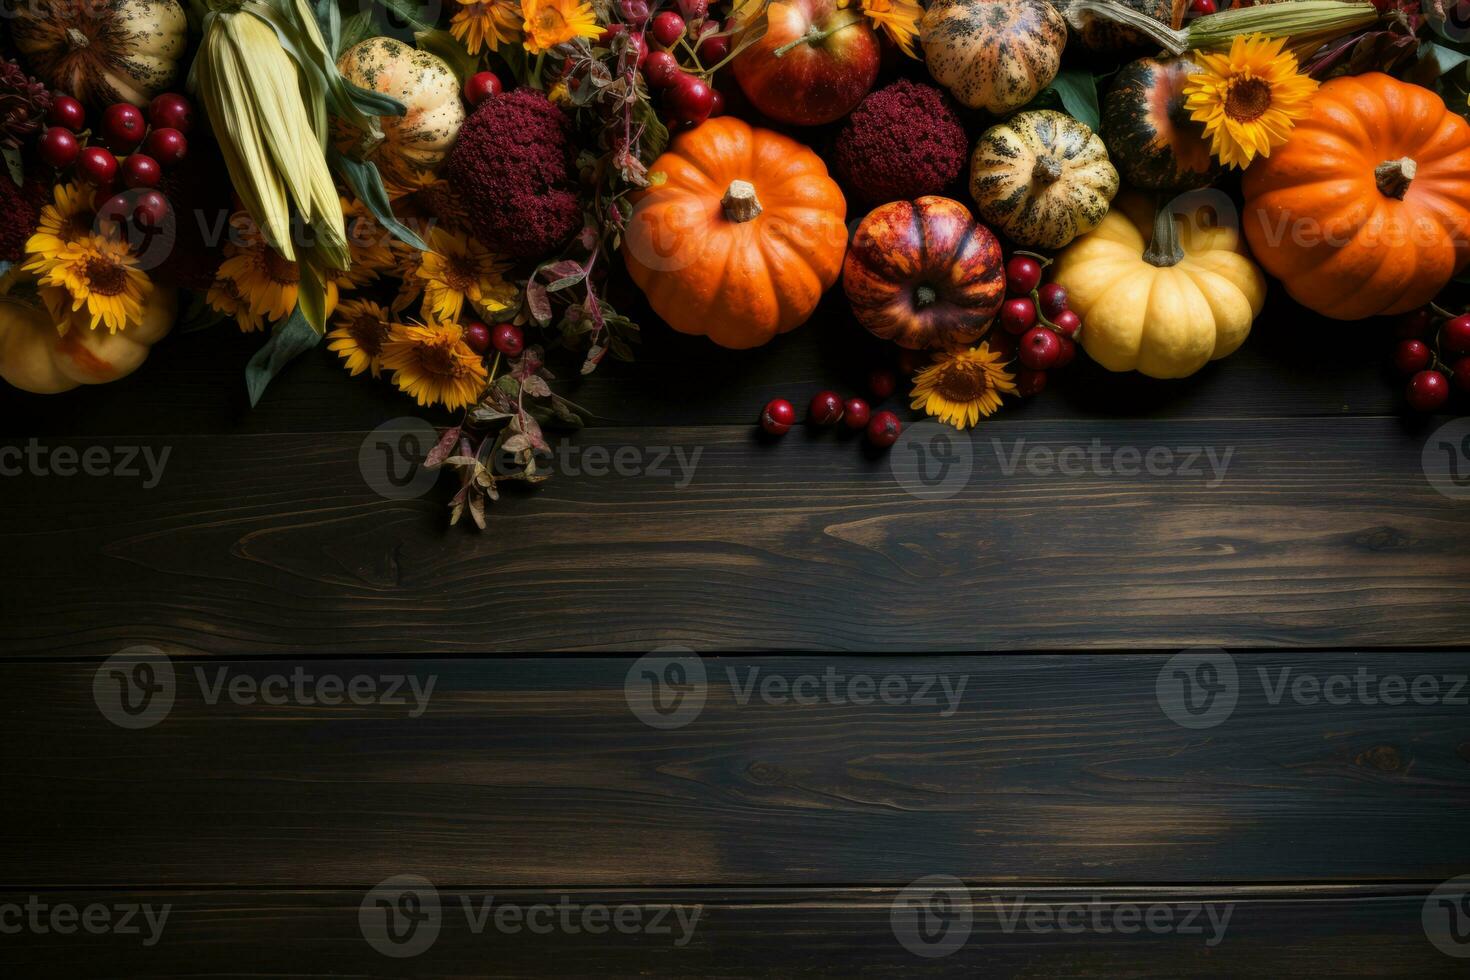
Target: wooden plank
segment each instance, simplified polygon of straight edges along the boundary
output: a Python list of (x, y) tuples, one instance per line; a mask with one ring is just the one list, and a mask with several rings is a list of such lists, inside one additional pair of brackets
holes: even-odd
[[(1279, 645), (1460, 645), (1470, 622), (1470, 524), (1464, 504), (1433, 490), (1420, 467), (1423, 436), (1387, 418), (1272, 421), (995, 421), (955, 445), (970, 455), (971, 475), (956, 463), (950, 499), (918, 499), (892, 469), (914, 453), (874, 454), (843, 434), (796, 433), (776, 442), (757, 441), (746, 427), (598, 429), (559, 445), (558, 475), (538, 491), (509, 487), (486, 532), (446, 527), (446, 489), (411, 500), (384, 499), (367, 481), (384, 464), (357, 433), (41, 441), (41, 449), (102, 447), (116, 463), (134, 446), (171, 454), (157, 486), (136, 477), (12, 477), (0, 480), (0, 527), (8, 552), (0, 577), (0, 628), (13, 655), (108, 654), (134, 642), (156, 642), (205, 654), (646, 649), (673, 643), (699, 649), (979, 650)], [(1117, 473), (1114, 452), (1132, 452), (1131, 466), (1155, 447), (1172, 455), (1157, 473)], [(1104, 453), (1100, 468), (1087, 461), (1095, 444)], [(631, 469), (613, 470), (620, 451)]]
[[(632, 658), (173, 660), (173, 701), (150, 728), (115, 727), (121, 687), (96, 661), (0, 664), (9, 707), (0, 722), (7, 793), (0, 795), (0, 862), (8, 881), (48, 887), (366, 886), (411, 871), (442, 883), (540, 886), (903, 884), (933, 872), (974, 880), (1034, 884), (1093, 883), (1442, 881), (1470, 867), (1463, 817), (1470, 802), (1470, 723), (1465, 706), (1470, 654), (1235, 654), (1237, 703), (1210, 728), (1184, 728), (1160, 705), (1158, 683), (1191, 666), (1159, 654), (932, 658), (705, 658), (685, 676), (692, 713), (668, 715), (679, 727), (652, 727), (647, 674), (665, 676), (662, 663)], [(1436, 679), (1435, 694), (1405, 698), (1419, 677)], [(358, 703), (316, 702), (356, 689)]]
[[(121, 382), (54, 397), (26, 396), (0, 384), (0, 435), (140, 436), (178, 433), (363, 431), (393, 417), (422, 415), (439, 425), (449, 413), (421, 411), (385, 382), (348, 378), (335, 355), (321, 348), (290, 367), (253, 412), (244, 401), (243, 366), (262, 339), (222, 328), (171, 339), (158, 347), (142, 370)], [(1185, 382), (1161, 382), (1130, 375), (1111, 375), (1083, 358), (1053, 379), (1053, 390), (1025, 404), (1012, 402), (1005, 411), (1016, 419), (1045, 420), (1092, 416), (1116, 418), (1299, 417), (1401, 413), (1401, 384), (1382, 367), (1390, 345), (1382, 323), (1329, 324), (1282, 299), (1266, 312), (1245, 349)], [(824, 386), (855, 394), (865, 392), (867, 373), (875, 366), (891, 362), (893, 353), (858, 328), (837, 296), (810, 325), (756, 351), (728, 351), (651, 322), (634, 364), (609, 363), (588, 379), (578, 379), (574, 360), (557, 365), (558, 389), (588, 409), (590, 425), (749, 425), (769, 398), (786, 397), (801, 405)], [(893, 397), (887, 406), (909, 415), (905, 398)]]
[[(246, 975), (311, 977), (598, 976), (756, 977), (929, 975), (1046, 977), (1463, 976), (1463, 963), (1433, 946), (1420, 922), (1428, 889), (1345, 890), (1335, 893), (1215, 889), (1015, 892), (972, 883), (947, 892), (954, 900), (923, 939), (917, 939), (910, 895), (891, 889), (770, 890), (743, 892), (654, 889), (628, 892), (423, 889), (418, 920), (404, 945), (393, 946), (378, 932), (389, 913), (372, 902), (401, 898), (402, 891), (65, 892), (34, 895), (37, 909), (106, 907), (113, 922), (126, 913), (116, 907), (148, 908), (163, 927), (155, 931), (135, 912), (140, 934), (59, 935), (26, 929), (4, 939), (5, 960), (13, 975), (75, 977)], [(23, 891), (0, 896), (23, 907), (34, 896)], [(376, 941), (399, 955), (384, 955), (366, 939), (370, 931)], [(928, 953), (951, 949), (943, 956), (916, 956), (904, 943)]]

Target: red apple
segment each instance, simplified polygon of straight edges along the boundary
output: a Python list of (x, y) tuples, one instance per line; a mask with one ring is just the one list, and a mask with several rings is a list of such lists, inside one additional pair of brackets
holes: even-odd
[(837, 9), (835, 0), (778, 0), (767, 7), (768, 30), (762, 39), (749, 47), (732, 62), (737, 82), (755, 108), (772, 119), (795, 125), (818, 125), (832, 122), (848, 114), (870, 90), (878, 73), (881, 51), (878, 39), (859, 8)]

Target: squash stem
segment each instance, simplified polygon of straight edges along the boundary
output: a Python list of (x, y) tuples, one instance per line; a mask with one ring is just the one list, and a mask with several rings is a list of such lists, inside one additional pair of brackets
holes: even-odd
[(804, 44), (817, 44), (836, 33), (858, 23), (864, 15), (849, 8), (838, 13), (832, 20), (829, 27), (822, 29), (813, 24), (806, 33), (774, 50), (772, 53), (775, 58), (782, 58), (793, 50)]
[(726, 219), (736, 223), (742, 223), (752, 220), (760, 215), (763, 209), (753, 185), (746, 181), (737, 179), (731, 182), (721, 202)]
[(1387, 197), (1402, 200), (1417, 172), (1417, 164), (1412, 158), (1405, 157), (1394, 160), (1383, 161), (1375, 169), (1375, 180), (1378, 190)]
[(1156, 210), (1152, 237), (1149, 245), (1142, 257), (1144, 261), (1156, 267), (1163, 268), (1172, 267), (1182, 260), (1184, 255), (1172, 209), (1166, 203), (1160, 203)]
[(934, 288), (928, 284), (920, 284), (915, 291), (915, 306), (919, 309), (924, 309), (934, 304), (937, 300), (938, 296)]

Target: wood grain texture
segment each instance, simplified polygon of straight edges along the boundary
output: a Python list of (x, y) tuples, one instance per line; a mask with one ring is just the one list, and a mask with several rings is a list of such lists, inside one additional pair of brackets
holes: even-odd
[[(208, 975), (398, 977), (680, 976), (691, 977), (895, 976), (1136, 977), (1143, 978), (1342, 975), (1396, 977), (1463, 977), (1463, 961), (1444, 955), (1427, 940), (1420, 918), (1427, 889), (1389, 888), (1297, 892), (1267, 889), (1010, 890), (972, 883), (952, 907), (961, 943), (947, 956), (923, 959), (904, 948), (897, 936), (910, 934), (902, 914), (895, 929), (892, 909), (907, 898), (894, 889), (559, 891), (437, 889), (437, 931), (423, 953), (391, 959), (369, 945), (358, 922), (365, 891), (64, 891), (37, 896), (50, 903), (146, 903), (169, 912), (156, 944), (144, 947), (141, 936), (39, 935), (29, 931), (5, 939), (5, 961), (14, 974), (30, 977), (199, 977)], [(668, 932), (589, 932), (581, 924), (587, 907), (602, 909)], [(505, 908), (525, 910), (550, 907), (556, 927), (543, 934), (518, 925), (512, 912), (500, 928), (493, 917)], [(1128, 934), (1099, 930), (1134, 922), (1148, 910), (1169, 929)], [(1085, 925), (1079, 932), (1040, 927), (1059, 913)], [(1013, 919), (1018, 909), (1037, 916), (1035, 929)], [(0, 894), (0, 901), (27, 901), (24, 891)], [(1202, 906), (1214, 911), (1224, 930), (1213, 929)], [(561, 926), (562, 908), (570, 909), (571, 929)], [(476, 931), (487, 904), (492, 918)]]
[[(98, 662), (4, 663), (0, 679), (13, 707), (0, 720), (6, 791), (0, 798), (0, 863), (9, 881), (41, 886), (369, 886), (393, 874), (418, 873), (444, 885), (571, 886), (903, 884), (928, 874), (1011, 883), (1345, 882), (1448, 879), (1470, 867), (1470, 842), (1462, 831), (1470, 794), (1469, 654), (1351, 654), (1236, 654), (1239, 703), (1223, 723), (1201, 731), (1179, 727), (1162, 709), (1155, 690), (1168, 656), (1104, 655), (925, 658), (706, 658), (705, 704), (682, 728), (656, 729), (640, 720), (649, 698), (625, 694), (633, 658), (205, 660), (176, 661), (173, 709), (155, 727), (127, 732), (105, 720), (92, 693)], [(313, 677), (416, 678), (428, 703), (341, 705), (239, 701), (217, 693), (300, 670)], [(1298, 678), (1359, 674), (1445, 678), (1438, 703), (1302, 703), (1271, 691)]]
[[(144, 446), (172, 453), (158, 487), (121, 477), (16, 477), (0, 480), (0, 527), (8, 552), (0, 577), (0, 628), (13, 655), (108, 654), (134, 642), (154, 642), (204, 654), (651, 649), (671, 642), (703, 651), (723, 649), (978, 650), (1281, 645), (1462, 645), (1470, 615), (1470, 527), (1465, 506), (1434, 491), (1420, 469), (1423, 435), (1389, 418), (1295, 420), (992, 422), (969, 437), (974, 473), (951, 500), (919, 500), (903, 489), (890, 467), (903, 455), (874, 455), (843, 435), (797, 432), (775, 443), (758, 441), (746, 427), (595, 429), (566, 444), (582, 455), (537, 492), (509, 488), (485, 533), (446, 526), (444, 489), (407, 502), (382, 499), (359, 470), (360, 433), (42, 441), (43, 447)], [(1088, 452), (1094, 440), (1107, 449), (1170, 448), (1179, 467), (1192, 446), (1232, 456), (1219, 486), (1201, 455), (1190, 473), (1125, 475), (1007, 467), (1017, 450)], [(589, 475), (587, 461), (607, 469), (622, 449), (641, 473)], [(698, 463), (683, 487), (675, 449)]]

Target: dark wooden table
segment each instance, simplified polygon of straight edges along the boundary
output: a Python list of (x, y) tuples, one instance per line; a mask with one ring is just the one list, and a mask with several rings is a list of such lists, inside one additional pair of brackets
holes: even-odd
[[(1181, 385), (1110, 376), (1079, 362), (1035, 403), (1016, 405), (945, 450), (969, 475), (930, 488), (901, 473), (916, 449), (885, 457), (833, 432), (761, 440), (751, 422), (769, 397), (857, 390), (880, 356), (835, 302), (811, 325), (759, 352), (729, 353), (650, 324), (638, 361), (561, 387), (594, 417), (560, 443), (562, 471), (536, 492), (509, 488), (483, 532), (445, 526), (446, 489), (413, 485), (401, 438), (438, 422), (380, 383), (349, 379), (324, 350), (291, 367), (254, 412), (245, 410), (241, 366), (259, 339), (217, 331), (173, 338), (130, 380), (53, 399), (0, 395), (0, 445), (33, 453), (0, 481), (3, 792), (0, 796), (0, 967), (8, 976), (887, 975), (1463, 975), (1470, 907), (1446, 881), (1469, 872), (1470, 674), (1470, 505), (1434, 488), (1421, 463), (1425, 444), (1449, 418), (1403, 422), (1381, 325), (1325, 324), (1276, 299), (1241, 353)], [(1170, 451), (1150, 473), (1099, 466), (1119, 452)], [(362, 677), (363, 703), (321, 704)], [(108, 659), (140, 646), (167, 657), (143, 663)], [(169, 914), (156, 938), (142, 909)], [(63, 472), (91, 455), (98, 476)]]

